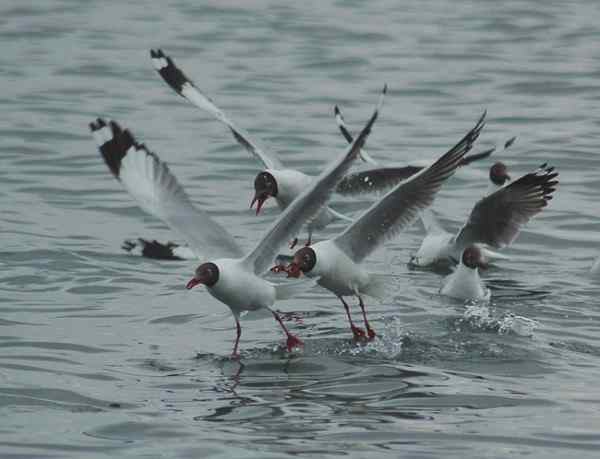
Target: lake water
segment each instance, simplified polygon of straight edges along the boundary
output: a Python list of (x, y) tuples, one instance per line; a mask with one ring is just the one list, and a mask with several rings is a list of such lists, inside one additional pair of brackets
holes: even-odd
[[(600, 12), (596, 1), (416, 2), (375, 1), (299, 2), (256, 1), (236, 2), (90, 2), (51, 0), (33, 3), (3, 1), (0, 7), (1, 54), (0, 219), (0, 456), (4, 458), (199, 457), (410, 457), (414, 458), (597, 457), (600, 446), (600, 282), (588, 277), (589, 266), (600, 253), (600, 54)], [(278, 349), (284, 337), (271, 316), (243, 320), (242, 362), (228, 360), (235, 328), (229, 311), (200, 288), (188, 291), (183, 287), (195, 268), (194, 262), (159, 262), (128, 255), (120, 250), (122, 239), (140, 236), (169, 240), (175, 236), (163, 225), (140, 210), (102, 163), (87, 126), (97, 115), (118, 120), (166, 161), (196, 202), (225, 224), (245, 248), (254, 244), (278, 212), (272, 203), (259, 218), (248, 208), (257, 165), (222, 126), (174, 94), (152, 69), (148, 49), (162, 47), (236, 121), (293, 167), (315, 174), (345, 147), (331, 116), (338, 102), (354, 131), (366, 122), (384, 81), (391, 87), (382, 114), (368, 142), (369, 152), (383, 164), (398, 165), (439, 155), (465, 134), (486, 108), (489, 120), (476, 149), (499, 145), (515, 134), (518, 140), (507, 152), (497, 152), (515, 178), (547, 161), (560, 171), (560, 185), (550, 206), (528, 225), (503, 261), (483, 274), (494, 295), (489, 307), (463, 305), (438, 296), (442, 274), (407, 268), (424, 234), (418, 223), (367, 260), (369, 269), (389, 274), (390, 293), (382, 303), (369, 302), (370, 317), (380, 337), (366, 345), (352, 343), (341, 304), (332, 294), (318, 288), (276, 306), (288, 314), (288, 325), (307, 342), (303, 353), (291, 358)], [(458, 228), (486, 186), (487, 161), (459, 172), (443, 189), (434, 206), (449, 228)], [(336, 209), (355, 215), (371, 201), (368, 197), (357, 200), (335, 198)], [(316, 238), (335, 235), (343, 226), (334, 224)]]

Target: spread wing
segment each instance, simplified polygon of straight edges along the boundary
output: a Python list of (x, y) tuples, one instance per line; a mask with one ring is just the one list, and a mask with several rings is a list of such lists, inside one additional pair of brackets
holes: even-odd
[(336, 192), (340, 194), (350, 196), (368, 193), (384, 192), (422, 170), (424, 167), (412, 166), (400, 167), (378, 168), (349, 174), (343, 178), (336, 188)]
[[(350, 174), (338, 185), (337, 193), (344, 195), (356, 195), (366, 193), (386, 191), (415, 174), (424, 169), (423, 166), (410, 166), (403, 167), (391, 167), (374, 169)], [(348, 142), (352, 142), (353, 138), (346, 125), (341, 111), (336, 104), (335, 109), (336, 121), (341, 133)], [(495, 150), (495, 148), (491, 148), (484, 151), (464, 157), (459, 166), (464, 166), (476, 161), (489, 157)], [(363, 155), (366, 153), (363, 148)]]
[(485, 125), (485, 112), (472, 130), (451, 149), (430, 166), (407, 181), (400, 184), (367, 210), (364, 214), (344, 231), (334, 239), (335, 244), (354, 261), (360, 262), (383, 243), (393, 237), (410, 224), (418, 217), (420, 211), (431, 205), (436, 194), (444, 183), (455, 171), (460, 164), (465, 154), (469, 151)]
[(235, 139), (239, 143), (251, 154), (260, 161), (265, 168), (270, 169), (283, 169), (283, 165), (275, 154), (267, 154), (256, 142), (252, 140), (247, 132), (236, 126), (229, 119), (222, 110), (217, 107), (210, 98), (203, 94), (185, 74), (178, 68), (170, 57), (164, 54), (162, 50), (150, 50), (152, 62), (154, 67), (166, 83), (178, 94), (186, 99), (197, 107), (209, 113), (229, 128)]
[(197, 255), (206, 257), (221, 256), (241, 257), (243, 253), (228, 231), (216, 222), (205, 212), (195, 207), (166, 164), (160, 160), (158, 156), (148, 150), (145, 145), (139, 144), (128, 130), (124, 130), (114, 121), (107, 122), (98, 118), (90, 127), (100, 152), (110, 171), (123, 185), (129, 193), (145, 211), (161, 220), (182, 236)]
[(496, 248), (500, 248), (511, 244), (519, 234), (521, 227), (544, 208), (552, 198), (552, 194), (559, 181), (555, 179), (559, 174), (552, 168), (544, 164), (537, 170), (523, 176), (508, 185), (481, 199), (474, 207), (466, 223), (456, 236), (456, 245), (462, 249), (473, 243), (484, 243)]
[(247, 265), (257, 274), (261, 274), (268, 270), (281, 247), (294, 235), (298, 232), (304, 223), (314, 217), (326, 203), (333, 192), (337, 184), (348, 171), (353, 161), (358, 157), (360, 149), (364, 144), (379, 113), (387, 87), (384, 87), (379, 103), (369, 121), (345, 153), (337, 159), (320, 174), (303, 193), (294, 200), (271, 226), (256, 247), (246, 258)]

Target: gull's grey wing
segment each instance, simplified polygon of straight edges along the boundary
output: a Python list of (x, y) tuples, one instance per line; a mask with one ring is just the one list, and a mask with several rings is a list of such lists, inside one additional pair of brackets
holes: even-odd
[(290, 237), (296, 234), (305, 223), (315, 216), (326, 203), (334, 191), (337, 184), (347, 172), (359, 153), (360, 149), (364, 144), (379, 113), (387, 87), (385, 86), (378, 105), (369, 121), (346, 152), (325, 169), (311, 184), (311, 186), (307, 189), (290, 204), (270, 227), (265, 235), (252, 252), (244, 259), (248, 266), (255, 274), (262, 274), (269, 269), (279, 250), (288, 241)]
[(344, 177), (337, 187), (336, 192), (340, 194), (350, 196), (368, 193), (373, 193), (386, 191), (417, 173), (423, 169), (423, 167), (413, 166), (408, 166), (404, 167), (393, 167), (373, 169), (350, 174)]
[(197, 107), (209, 113), (229, 128), (237, 142), (241, 144), (244, 148), (260, 161), (265, 168), (272, 169), (283, 169), (283, 165), (274, 153), (267, 154), (256, 142), (252, 140), (248, 133), (242, 129), (235, 126), (233, 122), (226, 116), (224, 112), (215, 105), (211, 99), (201, 92), (187, 76), (178, 68), (170, 57), (164, 54), (162, 50), (150, 50), (152, 62), (154, 67), (166, 83), (178, 94), (186, 99)]
[(162, 221), (182, 236), (197, 255), (206, 257), (221, 256), (239, 257), (244, 254), (227, 230), (216, 222), (205, 212), (195, 207), (184, 190), (170, 171), (167, 165), (151, 152), (143, 144), (139, 144), (128, 130), (124, 130), (114, 121), (107, 122), (98, 118), (90, 127), (100, 152), (109, 169), (144, 210)]
[[(343, 195), (356, 195), (365, 193), (386, 191), (395, 186), (399, 183), (424, 169), (422, 166), (409, 166), (402, 167), (390, 167), (374, 169), (351, 174), (346, 177), (340, 183), (336, 192)], [(336, 121), (341, 133), (348, 142), (352, 142), (353, 138), (346, 125), (341, 111), (336, 104), (335, 109)], [(463, 158), (459, 166), (464, 166), (476, 161), (489, 157), (495, 151), (495, 147), (479, 153), (470, 155)]]
[(410, 224), (417, 218), (420, 211), (428, 207), (443, 184), (454, 172), (479, 135), (485, 124), (485, 112), (475, 126), (464, 138), (428, 168), (417, 174), (407, 181), (400, 184), (367, 210), (364, 214), (344, 231), (334, 239), (335, 244), (355, 262), (360, 262), (383, 243), (394, 236)]
[(559, 174), (552, 168), (544, 164), (537, 170), (523, 176), (493, 193), (481, 199), (474, 207), (466, 223), (457, 234), (455, 242), (457, 246), (461, 250), (474, 243), (484, 243), (496, 248), (500, 248), (511, 244), (517, 237), (522, 226), (543, 209), (552, 198), (553, 193), (558, 182), (556, 178)]

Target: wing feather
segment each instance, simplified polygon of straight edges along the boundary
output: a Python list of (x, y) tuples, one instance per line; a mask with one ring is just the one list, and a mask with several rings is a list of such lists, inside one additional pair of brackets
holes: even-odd
[(347, 172), (359, 153), (367, 138), (383, 104), (383, 97), (387, 90), (387, 86), (384, 86), (378, 106), (364, 128), (344, 154), (337, 159), (320, 174), (303, 193), (294, 200), (271, 226), (265, 235), (255, 248), (246, 258), (245, 263), (257, 274), (262, 274), (268, 270), (281, 247), (294, 235), (299, 231), (302, 225), (313, 218), (323, 208), (334, 191), (337, 184)]
[(247, 151), (260, 161), (265, 168), (270, 169), (283, 169), (283, 165), (274, 153), (268, 154), (254, 141), (253, 141), (248, 133), (242, 129), (237, 127), (225, 114), (222, 110), (217, 107), (211, 99), (201, 92), (187, 76), (175, 64), (171, 58), (159, 50), (150, 50), (152, 62), (154, 67), (166, 83), (178, 94), (186, 99), (197, 107), (209, 113), (228, 127), (237, 142), (243, 146)]
[[(350, 174), (342, 180), (338, 186), (337, 193), (352, 196), (366, 193), (387, 191), (401, 182), (424, 169), (422, 166), (409, 166), (402, 167), (391, 167), (379, 168)], [(352, 142), (353, 138), (346, 125), (340, 108), (336, 104), (335, 109), (336, 121), (341, 133), (348, 143)], [(464, 166), (476, 161), (489, 157), (495, 150), (495, 148), (491, 148), (484, 151), (464, 157), (459, 166)], [(366, 154), (363, 148), (362, 153)]]
[(166, 164), (159, 159), (157, 155), (149, 151), (145, 145), (138, 143), (130, 132), (121, 128), (119, 124), (113, 121), (109, 123), (102, 119), (98, 119), (89, 124), (100, 152), (111, 172), (145, 211), (161, 220), (182, 236), (199, 257), (227, 256), (238, 257), (242, 256), (242, 251), (227, 230), (215, 221), (205, 212), (195, 207)]
[(462, 249), (473, 243), (484, 243), (496, 248), (500, 248), (511, 244), (517, 237), (523, 225), (544, 208), (552, 198), (552, 194), (556, 189), (558, 173), (553, 168), (543, 164), (540, 168), (519, 178), (508, 185), (481, 199), (474, 207), (466, 223), (457, 234), (455, 242), (458, 248)]
[(419, 212), (431, 205), (436, 194), (444, 183), (454, 172), (479, 135), (485, 124), (485, 112), (473, 129), (450, 150), (429, 167), (406, 181), (399, 184), (378, 202), (373, 205), (357, 220), (344, 231), (334, 239), (335, 244), (355, 262), (361, 261), (386, 241), (390, 239), (414, 221), (418, 216)]

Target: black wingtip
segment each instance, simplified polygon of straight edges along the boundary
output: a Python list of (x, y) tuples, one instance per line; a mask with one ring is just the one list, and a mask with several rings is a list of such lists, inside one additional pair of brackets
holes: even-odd
[(516, 141), (517, 137), (515, 136), (512, 137), (506, 141), (504, 145), (504, 149), (506, 149), (510, 147)]
[(141, 250), (141, 256), (148, 258), (162, 260), (182, 260), (182, 258), (175, 255), (174, 252), (175, 248), (180, 247), (176, 244), (171, 242), (164, 244), (155, 240), (151, 241), (142, 238), (138, 238), (137, 241), (127, 240), (123, 241), (122, 248), (131, 253), (138, 245)]
[(163, 53), (162, 49), (158, 48), (155, 50), (156, 49), (151, 49), (150, 52), (151, 58), (161, 58), (165, 57), (164, 53)]
[(339, 116), (341, 117), (340, 109), (339, 108), (337, 104), (334, 107), (334, 112), (335, 116)]
[(175, 64), (172, 58), (165, 54), (160, 48), (156, 50), (151, 50), (150, 54), (152, 59), (163, 59), (166, 61), (166, 65), (159, 68), (155, 67), (156, 71), (160, 74), (164, 81), (176, 92), (181, 96), (183, 87), (186, 83), (193, 85), (191, 81)]
[(112, 120), (107, 124), (103, 119), (99, 118), (94, 122), (90, 123), (90, 129), (95, 132), (109, 125), (111, 133), (111, 138), (99, 146), (99, 150), (104, 160), (112, 174), (119, 180), (120, 169), (122, 161), (131, 146), (137, 146), (135, 139), (128, 129), (123, 130), (116, 121)]

